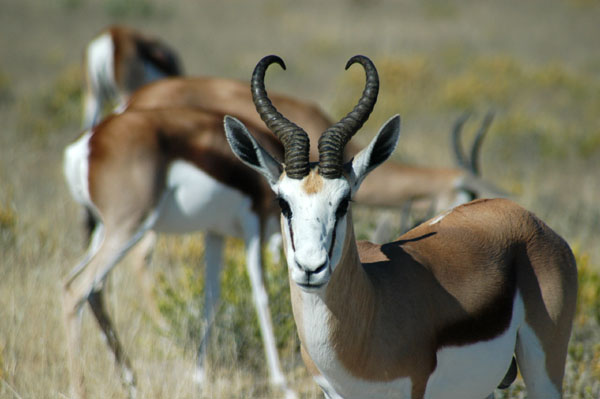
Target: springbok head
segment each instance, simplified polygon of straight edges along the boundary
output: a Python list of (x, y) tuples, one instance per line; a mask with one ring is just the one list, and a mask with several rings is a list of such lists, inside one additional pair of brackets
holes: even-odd
[(262, 119), (281, 141), (285, 150), (283, 166), (262, 148), (241, 122), (230, 116), (225, 117), (225, 128), (228, 140), (234, 152), (245, 164), (261, 173), (267, 180), (278, 199), (282, 214), (282, 231), (285, 241), (285, 250), (291, 279), (306, 292), (318, 291), (327, 284), (333, 272), (346, 252), (346, 237), (353, 239), (352, 224), (349, 208), (351, 199), (368, 173), (386, 160), (395, 149), (400, 132), (400, 117), (396, 115), (384, 124), (371, 143), (349, 162), (343, 165), (342, 156), (345, 145), (367, 120), (376, 102), (379, 85), (378, 74), (372, 62), (364, 56), (354, 56), (347, 62), (346, 69), (355, 63), (360, 63), (366, 71), (366, 86), (358, 103), (351, 112), (323, 133), (318, 143), (319, 162), (309, 163), (309, 139), (306, 132), (279, 113), (268, 98), (264, 85), (265, 70), (274, 62), (286, 69), (280, 57), (271, 55), (264, 58), (256, 65), (251, 82), (251, 89), (256, 108)]

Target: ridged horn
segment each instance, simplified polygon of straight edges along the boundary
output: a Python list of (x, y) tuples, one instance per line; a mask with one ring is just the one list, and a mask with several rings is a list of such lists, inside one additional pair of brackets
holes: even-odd
[(344, 147), (352, 137), (363, 125), (367, 120), (375, 105), (377, 98), (379, 87), (379, 80), (377, 71), (374, 65), (370, 59), (362, 55), (358, 55), (351, 58), (347, 63), (345, 68), (346, 70), (355, 63), (360, 63), (365, 70), (366, 76), (366, 84), (360, 99), (355, 108), (337, 123), (325, 131), (319, 140), (318, 146), (319, 152), (319, 174), (324, 177), (331, 179), (338, 178), (342, 175), (343, 153)]
[(301, 179), (309, 174), (309, 139), (307, 133), (301, 128), (284, 117), (273, 105), (266, 93), (264, 82), (265, 73), (268, 66), (274, 63), (279, 64), (285, 71), (286, 67), (282, 59), (275, 55), (270, 55), (262, 58), (256, 66), (253, 73), (251, 81), (251, 90), (254, 103), (257, 111), (264, 122), (267, 126), (279, 139), (283, 145), (284, 149), (284, 157), (285, 171), (288, 177), (295, 179)]
[(452, 131), (452, 142), (457, 164), (461, 167), (472, 172), (474, 175), (480, 175), (479, 154), (483, 139), (489, 129), (494, 117), (494, 111), (489, 111), (485, 116), (481, 125), (475, 136), (471, 149), (469, 159), (463, 150), (461, 143), (461, 138), (463, 127), (470, 114), (468, 113), (462, 114), (454, 123)]
[(461, 142), (461, 137), (463, 128), (466, 121), (469, 118), (470, 114), (469, 112), (465, 112), (460, 116), (458, 117), (453, 126), (452, 131), (452, 143), (455, 156), (457, 164), (461, 167), (468, 170), (470, 169), (470, 165), (464, 152)]
[(489, 129), (494, 117), (494, 111), (489, 111), (485, 116), (481, 126), (476, 135), (471, 149), (470, 164), (471, 171), (476, 175), (480, 175), (481, 170), (480, 168), (479, 155), (482, 142), (484, 137)]

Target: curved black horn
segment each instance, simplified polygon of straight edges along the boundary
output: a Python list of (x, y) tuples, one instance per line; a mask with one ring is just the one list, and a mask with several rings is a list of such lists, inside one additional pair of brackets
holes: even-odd
[(280, 114), (269, 99), (266, 92), (264, 84), (265, 73), (268, 66), (274, 63), (278, 64), (285, 70), (285, 65), (283, 61), (280, 57), (274, 55), (270, 55), (261, 59), (254, 69), (251, 81), (251, 90), (255, 107), (261, 118), (267, 126), (279, 139), (284, 147), (284, 161), (286, 174), (291, 178), (296, 179), (301, 179), (309, 173), (309, 139), (306, 132)]
[(470, 114), (469, 112), (465, 112), (456, 120), (453, 126), (452, 131), (452, 142), (457, 165), (465, 169), (470, 169), (470, 165), (464, 152), (462, 147), (461, 140), (461, 136), (464, 125)]
[(482, 142), (483, 139), (489, 129), (494, 117), (494, 112), (489, 110), (484, 119), (480, 128), (476, 134), (471, 150), (470, 163), (470, 168), (474, 174), (479, 175), (480, 173), (479, 154)]
[(479, 156), (480, 149), (484, 137), (489, 129), (489, 128), (494, 117), (494, 111), (489, 111), (485, 116), (482, 123), (475, 136), (468, 159), (464, 152), (461, 143), (461, 135), (464, 124), (470, 114), (467, 112), (461, 115), (454, 123), (452, 131), (452, 142), (457, 164), (461, 167), (471, 172), (476, 175), (480, 175)]
[(358, 55), (351, 58), (346, 65), (347, 70), (353, 63), (360, 63), (365, 70), (366, 76), (366, 85), (361, 97), (355, 108), (337, 123), (325, 131), (321, 137), (318, 144), (319, 154), (319, 174), (324, 177), (332, 179), (340, 177), (342, 172), (343, 152), (345, 146), (351, 138), (362, 126), (365, 123), (373, 109), (376, 102), (379, 88), (379, 80), (377, 71), (374, 65), (370, 59), (362, 55)]

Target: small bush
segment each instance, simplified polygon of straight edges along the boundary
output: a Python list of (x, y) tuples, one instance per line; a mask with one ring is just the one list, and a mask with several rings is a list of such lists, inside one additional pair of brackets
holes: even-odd
[(597, 268), (593, 267), (591, 263), (589, 254), (580, 250), (578, 246), (574, 246), (574, 253), (576, 257), (578, 272), (578, 280), (579, 284), (576, 321), (578, 325), (583, 325), (587, 323), (589, 319), (593, 319), (596, 323), (600, 323), (600, 273)]

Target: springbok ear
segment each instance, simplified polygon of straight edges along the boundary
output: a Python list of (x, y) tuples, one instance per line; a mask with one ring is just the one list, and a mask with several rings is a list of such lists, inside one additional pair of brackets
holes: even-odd
[(267, 180), (272, 187), (276, 184), (282, 172), (282, 165), (267, 152), (256, 140), (247, 129), (242, 122), (232, 116), (226, 115), (224, 119), (224, 124), (226, 137), (233, 152), (243, 163), (262, 174)]
[(353, 186), (353, 192), (356, 192), (366, 175), (381, 164), (388, 159), (395, 149), (399, 138), (400, 130), (400, 124), (401, 120), (399, 115), (395, 115), (385, 123), (374, 138), (367, 147), (357, 154), (351, 162), (352, 175), (354, 179)]

